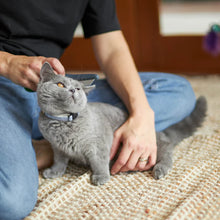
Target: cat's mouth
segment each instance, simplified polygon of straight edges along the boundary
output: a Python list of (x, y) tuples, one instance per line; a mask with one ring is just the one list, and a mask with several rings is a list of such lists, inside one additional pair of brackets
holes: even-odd
[(71, 95), (71, 97), (70, 97), (72, 102), (75, 104), (76, 104), (76, 97), (73, 96), (75, 95)]
[(71, 101), (73, 101), (75, 104), (75, 97), (73, 95), (70, 97)]
[(74, 103), (75, 104), (76, 104), (78, 95), (77, 93), (73, 93), (75, 94), (71, 94), (71, 97)]

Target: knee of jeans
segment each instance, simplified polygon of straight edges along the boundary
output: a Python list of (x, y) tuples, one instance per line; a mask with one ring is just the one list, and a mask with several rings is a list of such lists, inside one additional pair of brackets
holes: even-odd
[(176, 116), (177, 116), (179, 120), (177, 121), (181, 120), (187, 116), (192, 112), (195, 107), (196, 99), (194, 92), (191, 85), (188, 80), (184, 79), (183, 79), (181, 83), (180, 88), (181, 89), (178, 95), (176, 102)]
[(35, 205), (37, 200), (37, 196), (38, 184), (36, 183), (28, 183), (28, 186), (24, 185), (19, 185), (15, 182), (10, 184), (11, 183), (7, 183), (3, 182), (3, 183), (0, 187), (0, 219), (9, 220), (19, 220), (24, 218), (29, 215), (29, 214), (33, 209)]

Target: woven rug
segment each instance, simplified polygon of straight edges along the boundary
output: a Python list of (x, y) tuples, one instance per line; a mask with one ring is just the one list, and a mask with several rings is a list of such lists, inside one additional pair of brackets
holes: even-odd
[(91, 186), (90, 179), (91, 172), (71, 164), (69, 164), (66, 174), (60, 178), (49, 180), (44, 179), (39, 175), (39, 186), (38, 201), (35, 208), (25, 220), (44, 220), (49, 219), (53, 220), (92, 219), (191, 219), (220, 219), (220, 113), (220, 76), (207, 76), (205, 77), (188, 77), (195, 91), (197, 96), (201, 94), (206, 96), (208, 100), (208, 116), (202, 128), (194, 135), (184, 140), (175, 148), (173, 168), (166, 177), (160, 180), (154, 180), (150, 171), (133, 173), (128, 174), (122, 173), (111, 177), (111, 180), (106, 184), (102, 186)]

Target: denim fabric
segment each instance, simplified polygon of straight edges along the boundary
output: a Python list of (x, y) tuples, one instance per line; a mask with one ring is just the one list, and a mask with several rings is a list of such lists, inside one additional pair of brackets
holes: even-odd
[[(146, 73), (142, 72), (140, 75), (148, 101), (151, 107), (155, 113), (155, 126), (157, 131), (163, 130), (169, 126), (178, 122), (184, 118), (189, 115), (194, 108), (195, 104), (195, 96), (192, 88), (189, 82), (184, 78), (176, 75), (164, 73)], [(95, 84), (96, 84), (96, 89), (91, 92), (88, 96), (88, 102), (102, 102), (109, 103), (118, 107), (122, 109), (126, 110), (126, 108), (118, 96), (114, 92), (109, 85), (105, 79), (101, 80), (97, 80)]]
[[(38, 173), (35, 155), (32, 145), (31, 139), (41, 139), (42, 137), (37, 126), (37, 122), (40, 109), (37, 104), (37, 100), (36, 93), (29, 93), (23, 88), (0, 76), (0, 168), (0, 220), (14, 219), (13, 220), (21, 219), (28, 215), (34, 207), (37, 200), (38, 178)], [(176, 75), (160, 73), (139, 73), (150, 105), (155, 113), (155, 120), (156, 130), (160, 131), (173, 124), (181, 120), (191, 113), (195, 105), (195, 95), (188, 81), (181, 77)], [(126, 108), (121, 101), (112, 90), (105, 79), (99, 80), (97, 75), (81, 75), (69, 76), (78, 79), (96, 78), (96, 89), (91, 92), (88, 96), (88, 102), (104, 102), (109, 103), (124, 109)]]
[(24, 218), (33, 209), (37, 199), (38, 179), (38, 172), (35, 155), (31, 140), (32, 122), (32, 116), (34, 113), (34, 109), (36, 106), (35, 95), (27, 92), (21, 87), (13, 84), (9, 81), (1, 77), (0, 80), (0, 122), (1, 120), (0, 129), (0, 220), (6, 220), (10, 219), (15, 220)]

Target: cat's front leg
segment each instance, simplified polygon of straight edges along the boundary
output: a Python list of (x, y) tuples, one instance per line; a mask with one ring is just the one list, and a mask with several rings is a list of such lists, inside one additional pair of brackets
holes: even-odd
[[(168, 174), (169, 170), (173, 169), (172, 168), (172, 151), (166, 150), (168, 151), (162, 152), (158, 152), (158, 156), (156, 164), (153, 169), (153, 172), (152, 172), (154, 179), (160, 179), (164, 177), (164, 176)], [(167, 149), (169, 146), (168, 144), (168, 146)]]
[(104, 157), (101, 158), (96, 155), (90, 155), (88, 158), (90, 167), (91, 167), (92, 172), (91, 181), (94, 185), (102, 185), (109, 181), (110, 177), (109, 162), (109, 156)]
[(154, 179), (158, 180), (159, 179), (163, 178), (164, 176), (168, 174), (169, 170), (173, 169), (172, 168), (172, 157), (171, 155), (167, 155), (166, 158), (165, 158), (157, 163), (156, 164), (153, 169), (153, 172), (152, 172)]
[(55, 149), (53, 149), (54, 151), (54, 162), (52, 166), (51, 167), (44, 170), (43, 173), (44, 178), (55, 178), (60, 177), (65, 173), (66, 169), (69, 159), (68, 157), (61, 152)]
[(160, 179), (164, 177), (172, 167), (172, 156), (174, 145), (167, 135), (165, 133), (161, 132), (158, 132), (156, 133), (157, 137), (157, 159), (156, 164), (153, 168), (153, 172), (152, 172), (154, 179)]
[(103, 172), (103, 170), (100, 170), (97, 172), (92, 171), (93, 173), (91, 177), (91, 182), (95, 185), (102, 185), (109, 181), (110, 179), (110, 177), (109, 166), (105, 166), (107, 165), (103, 166), (107, 168), (104, 169), (107, 170), (108, 168), (108, 172)]

